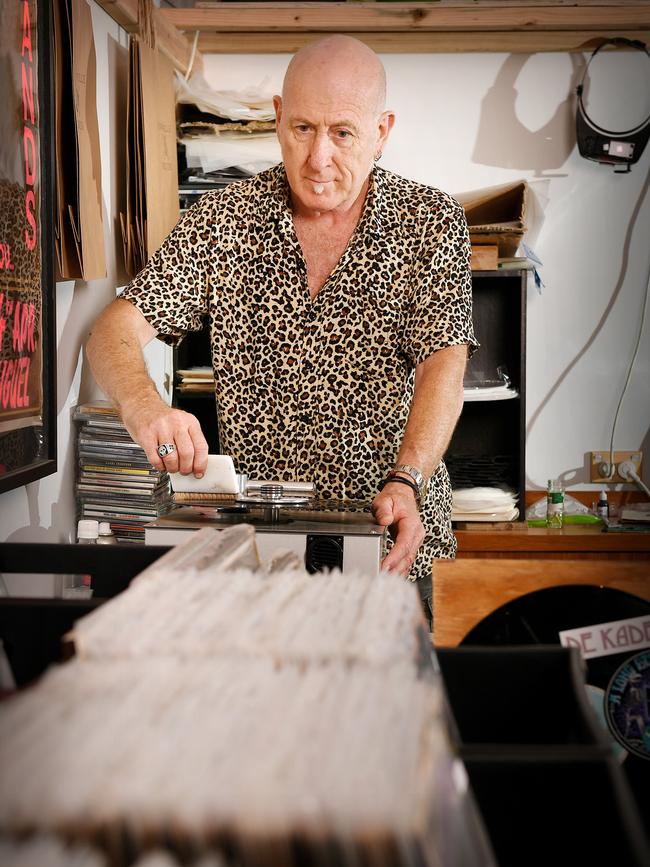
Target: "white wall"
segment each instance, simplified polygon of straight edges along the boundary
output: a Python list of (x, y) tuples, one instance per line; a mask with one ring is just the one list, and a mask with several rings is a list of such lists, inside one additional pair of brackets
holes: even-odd
[[(650, 146), (630, 175), (614, 175), (610, 169), (582, 160), (574, 145), (574, 113), (572, 93), (585, 59), (561, 54), (517, 55), (490, 54), (414, 55), (384, 55), (389, 84), (389, 102), (399, 119), (381, 163), (387, 168), (456, 193), (521, 178), (530, 180), (533, 191), (528, 237), (543, 263), (544, 291), (540, 294), (531, 286), (528, 299), (528, 488), (545, 487), (547, 477), (562, 476), (577, 488), (588, 487), (586, 452), (608, 446), (615, 409), (623, 386), (639, 323), (650, 261), (650, 197), (645, 195), (639, 207), (650, 164)], [(98, 65), (98, 110), (101, 140), (105, 230), (109, 275), (105, 280), (57, 285), (59, 473), (0, 497), (0, 541), (65, 541), (72, 537), (74, 517), (74, 452), (69, 415), (76, 402), (100, 396), (84, 361), (81, 347), (93, 318), (114, 295), (114, 287), (123, 282), (117, 214), (123, 197), (124, 166), (121, 149), (127, 57), (126, 36), (102, 10), (91, 3)], [(599, 93), (621, 86), (621, 73), (628, 76), (625, 99), (614, 98), (612, 104), (589, 103), (596, 121), (621, 130), (649, 109), (641, 56), (627, 53), (605, 57), (605, 75), (597, 79)], [(647, 323), (618, 424), (615, 448), (644, 448), (650, 462), (650, 359)], [(225, 55), (206, 58), (206, 75), (214, 86), (225, 89), (260, 83), (267, 76), (269, 89), (277, 93), (288, 59), (286, 55)], [(151, 362), (162, 380), (160, 356)]]

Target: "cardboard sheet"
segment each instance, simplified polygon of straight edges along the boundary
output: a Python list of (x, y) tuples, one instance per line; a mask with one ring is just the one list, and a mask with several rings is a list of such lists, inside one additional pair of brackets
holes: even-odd
[(90, 9), (86, 0), (53, 0), (55, 93), (55, 123), (57, 186), (55, 245), (60, 276), (66, 278), (95, 279), (106, 275), (102, 205), (100, 148), (96, 103), (96, 61)]
[(126, 271), (131, 277), (140, 271), (178, 221), (179, 213), (175, 118), (175, 101), (172, 66), (160, 52), (136, 37), (131, 37), (126, 140), (127, 162), (127, 211), (121, 217)]

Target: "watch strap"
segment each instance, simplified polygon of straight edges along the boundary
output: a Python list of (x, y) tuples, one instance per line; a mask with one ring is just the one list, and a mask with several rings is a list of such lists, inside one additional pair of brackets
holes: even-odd
[(390, 475), (379, 483), (378, 488), (380, 492), (388, 483), (396, 483), (403, 484), (411, 488), (414, 493), (417, 502), (419, 505), (421, 496), (419, 487), (415, 482), (397, 475)]
[(421, 503), (427, 498), (429, 487), (429, 479), (424, 477), (421, 471), (414, 467), (409, 465), (399, 465), (389, 472), (388, 476), (393, 476), (397, 473), (404, 473), (412, 478), (418, 488), (418, 498)]
[(409, 465), (398, 465), (393, 469), (389, 475), (400, 472), (404, 473), (410, 476), (421, 489), (425, 487), (425, 479), (421, 471), (414, 467)]

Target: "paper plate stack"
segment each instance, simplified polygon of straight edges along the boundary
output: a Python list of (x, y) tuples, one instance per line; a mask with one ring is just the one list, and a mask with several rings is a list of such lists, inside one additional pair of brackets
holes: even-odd
[(516, 495), (511, 491), (493, 487), (475, 487), (452, 491), (452, 521), (515, 521), (519, 514)]

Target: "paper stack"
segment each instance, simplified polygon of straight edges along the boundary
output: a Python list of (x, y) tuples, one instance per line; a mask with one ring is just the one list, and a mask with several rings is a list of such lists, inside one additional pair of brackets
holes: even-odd
[(512, 399), (518, 396), (518, 390), (514, 388), (504, 381), (497, 383), (488, 383), (480, 385), (465, 385), (464, 390), (464, 401), (491, 401)]
[(186, 369), (180, 369), (176, 371), (178, 379), (178, 390), (182, 392), (193, 392), (191, 393), (203, 392), (212, 393), (215, 386), (213, 368), (208, 366), (198, 366)]
[(193, 75), (188, 81), (177, 74), (176, 91), (179, 118), (177, 128), (179, 141), (184, 147), (188, 172), (198, 173), (204, 181), (223, 178), (223, 172), (236, 169), (241, 172), (253, 174), (280, 162), (281, 156), (275, 130), (275, 116), (271, 96), (263, 92), (262, 86), (241, 91), (214, 91), (200, 75)]
[(475, 487), (452, 491), (452, 521), (515, 521), (519, 514), (519, 510), (516, 506), (517, 499), (513, 492), (493, 487)]

